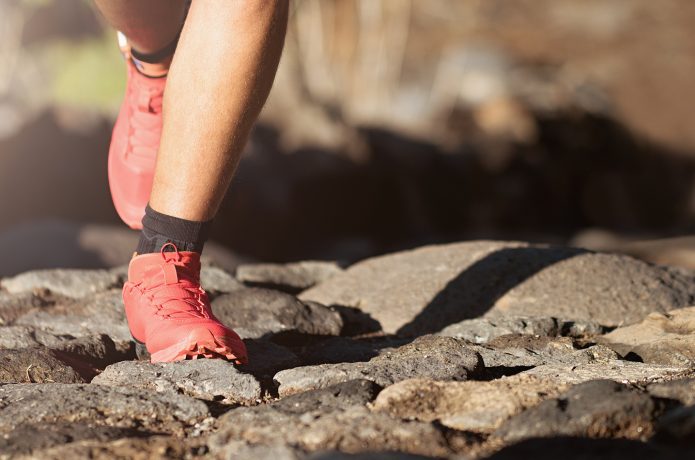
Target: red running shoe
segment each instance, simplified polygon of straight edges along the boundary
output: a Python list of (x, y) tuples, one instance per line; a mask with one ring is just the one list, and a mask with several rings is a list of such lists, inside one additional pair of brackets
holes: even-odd
[[(126, 314), (131, 333), (136, 340), (145, 344), (153, 362), (169, 362), (187, 359), (208, 358), (223, 358), (239, 364), (247, 364), (247, 352), (244, 344), (236, 333), (224, 325), (213, 315), (207, 295), (200, 285), (200, 254), (192, 252), (179, 252), (172, 243), (166, 243), (159, 253), (136, 255), (130, 262), (127, 281), (122, 289)], [(173, 246), (175, 252), (163, 252), (167, 246)]]
[(123, 221), (133, 229), (142, 229), (141, 221), (151, 193), (157, 153), (159, 146), (162, 128), (162, 102), (167, 77), (151, 78), (138, 71), (129, 55), (127, 47), (123, 49), (127, 64), (127, 79), (126, 94), (113, 130), (108, 159), (108, 174), (111, 193), (116, 210)]

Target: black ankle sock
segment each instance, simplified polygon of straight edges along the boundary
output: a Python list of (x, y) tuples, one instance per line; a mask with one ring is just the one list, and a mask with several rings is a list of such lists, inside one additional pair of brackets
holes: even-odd
[(167, 243), (173, 243), (179, 251), (189, 251), (201, 253), (208, 236), (212, 221), (203, 222), (186, 220), (160, 213), (154, 210), (148, 205), (145, 211), (145, 215), (142, 220), (143, 227), (137, 249), (138, 254), (152, 253), (160, 251), (163, 245)]

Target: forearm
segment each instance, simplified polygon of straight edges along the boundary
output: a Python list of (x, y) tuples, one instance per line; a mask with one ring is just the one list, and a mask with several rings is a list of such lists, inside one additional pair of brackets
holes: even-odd
[[(227, 187), (251, 128), (266, 99), (272, 84), (281, 53), (287, 24), (288, 0), (196, 0), (192, 5), (171, 67), (164, 100), (164, 125), (153, 191), (150, 202), (154, 208), (191, 220), (206, 220), (214, 215)], [(182, 177), (177, 171), (189, 171)]]

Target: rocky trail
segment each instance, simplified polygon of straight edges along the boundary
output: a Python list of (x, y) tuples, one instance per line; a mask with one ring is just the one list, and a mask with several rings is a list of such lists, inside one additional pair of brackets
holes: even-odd
[(251, 365), (237, 368), (221, 360), (197, 360), (168, 364), (150, 364), (146, 352), (132, 341), (123, 315), (120, 289), (126, 270), (50, 270), (29, 272), (0, 280), (0, 458), (117, 458), (322, 459), (590, 459), (689, 458), (695, 445), (695, 272), (648, 264), (629, 257), (558, 247), (484, 241), (425, 247), (364, 260), (346, 268), (329, 262), (241, 265), (233, 275), (209, 263), (201, 275), (217, 316), (237, 330), (247, 343)]

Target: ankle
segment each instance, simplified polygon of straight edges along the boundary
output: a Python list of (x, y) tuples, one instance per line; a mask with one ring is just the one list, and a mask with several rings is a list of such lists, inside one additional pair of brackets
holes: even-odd
[(167, 76), (179, 39), (179, 34), (168, 44), (164, 47), (156, 51), (145, 53), (138, 50), (128, 42), (127, 37), (119, 32), (118, 34), (119, 44), (121, 51), (125, 58), (131, 60), (138, 72), (143, 75), (150, 78), (162, 78)]
[(163, 78), (168, 76), (168, 73), (171, 62), (171, 57), (166, 61), (158, 63), (150, 63), (138, 60), (133, 56), (131, 54), (130, 59), (138, 73), (146, 77), (151, 78)]
[[(212, 221), (201, 222), (182, 219), (157, 212), (148, 205), (145, 211), (145, 215), (142, 220), (143, 227), (137, 250), (137, 254), (153, 253), (172, 249), (182, 251), (201, 253), (209, 233)], [(164, 247), (168, 243), (174, 243), (169, 247)]]

